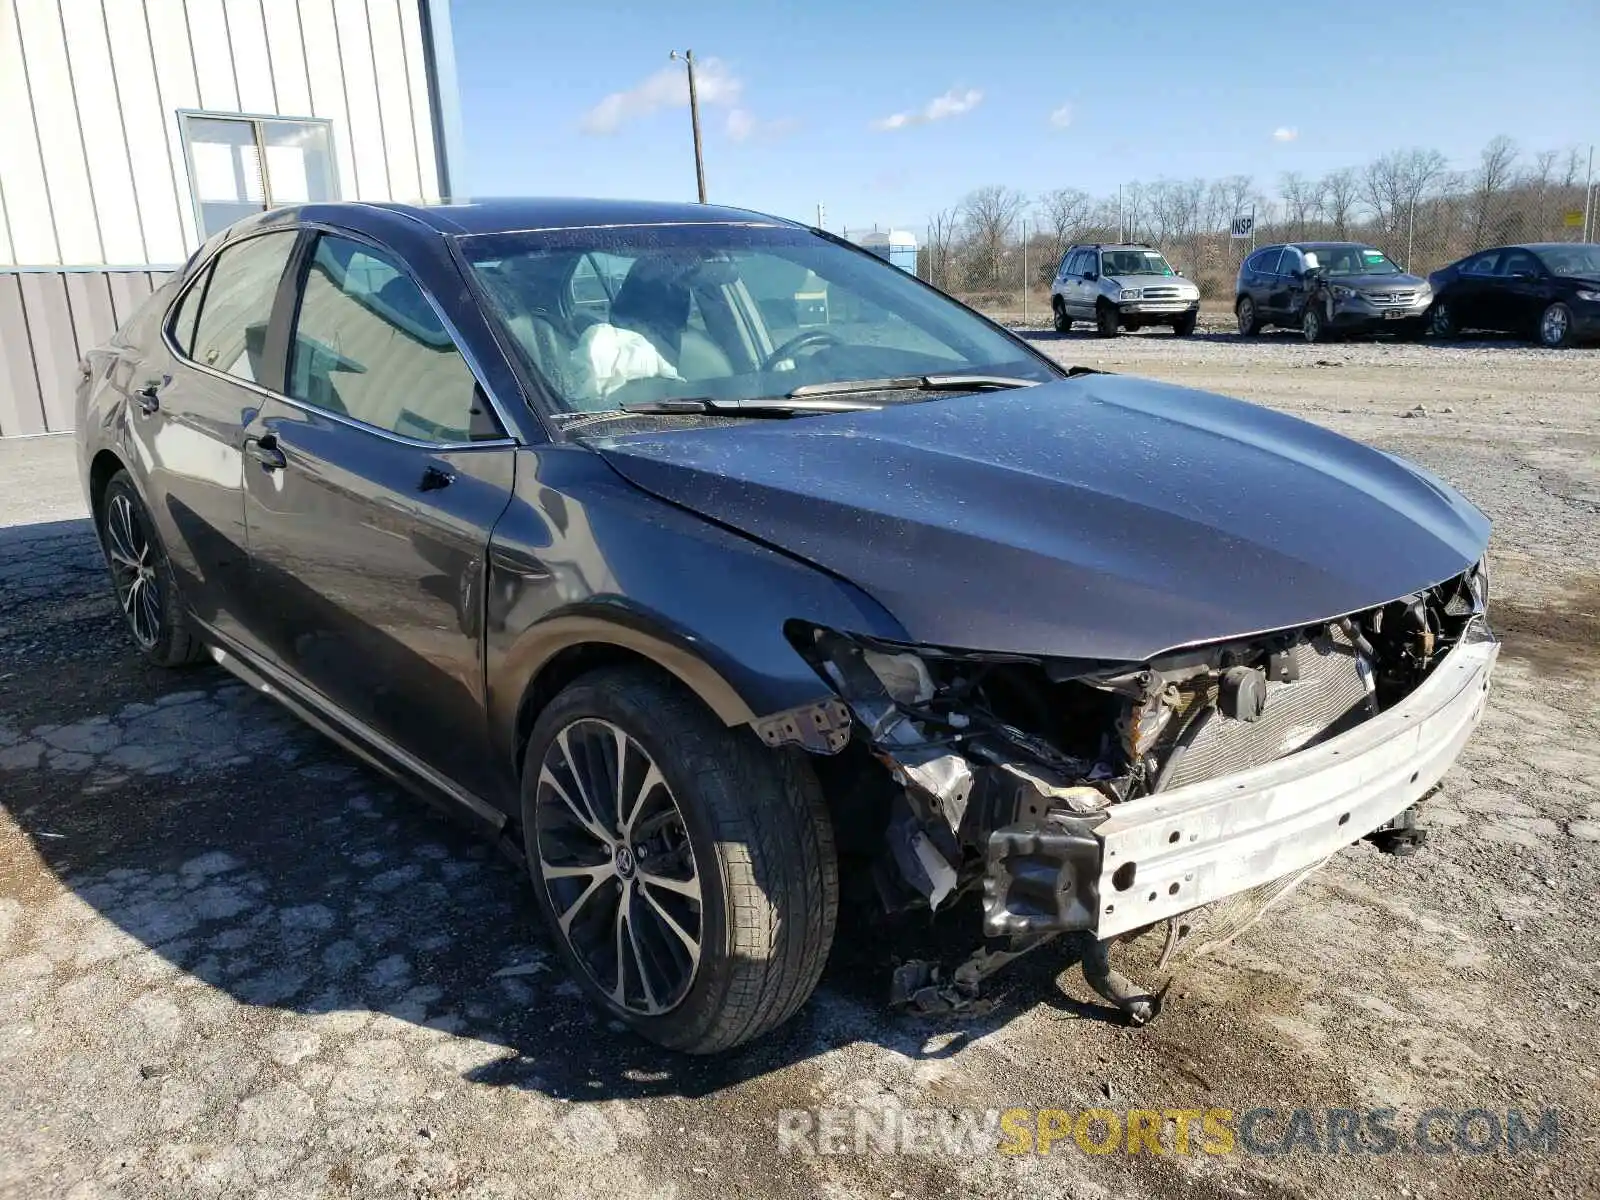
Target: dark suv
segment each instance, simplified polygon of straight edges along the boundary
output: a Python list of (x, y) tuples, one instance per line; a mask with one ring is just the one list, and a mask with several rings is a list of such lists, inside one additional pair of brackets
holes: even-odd
[(1300, 329), (1309, 343), (1340, 335), (1386, 331), (1418, 336), (1424, 331), (1432, 293), (1427, 281), (1403, 271), (1379, 249), (1356, 242), (1308, 242), (1267, 246), (1251, 254), (1241, 266), (1236, 285), (1236, 311), (1240, 334), (1250, 337), (1269, 325)]

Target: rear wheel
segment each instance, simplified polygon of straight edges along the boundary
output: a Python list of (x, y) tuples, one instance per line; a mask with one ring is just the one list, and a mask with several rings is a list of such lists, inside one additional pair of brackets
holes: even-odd
[(1325, 320), (1319, 305), (1313, 302), (1307, 306), (1302, 318), (1302, 332), (1305, 342), (1313, 344), (1328, 340), (1328, 334)]
[(96, 516), (97, 529), (119, 608), (141, 654), (155, 666), (178, 667), (198, 662), (204, 657), (204, 647), (187, 622), (175, 578), (152, 521), (127, 471), (118, 471), (107, 483)]
[(1540, 344), (1548, 348), (1565, 348), (1571, 345), (1573, 340), (1573, 324), (1571, 311), (1564, 302), (1556, 302), (1548, 306), (1541, 315), (1538, 328), (1538, 339)]
[(1238, 323), (1238, 331), (1241, 336), (1256, 336), (1260, 332), (1262, 325), (1258, 310), (1249, 296), (1244, 296), (1239, 298), (1236, 305), (1236, 315)]
[(1189, 312), (1176, 319), (1173, 325), (1174, 335), (1180, 337), (1186, 337), (1194, 333), (1197, 321), (1197, 313)]
[(1096, 324), (1098, 336), (1105, 338), (1116, 337), (1120, 331), (1120, 316), (1116, 309), (1109, 304), (1101, 303), (1097, 309), (1097, 319)]
[(758, 1037), (792, 1016), (813, 991), (827, 956), (837, 915), (838, 889), (831, 823), (815, 779), (793, 752), (774, 753), (745, 730), (729, 730), (677, 683), (640, 668), (595, 671), (570, 685), (540, 714), (529, 740), (522, 783), (523, 842), (539, 905), (568, 969), (593, 1000), (642, 1035), (669, 1048), (695, 1053), (719, 1052)]
[(1056, 332), (1063, 334), (1070, 333), (1072, 328), (1072, 321), (1067, 315), (1063, 301), (1058, 297), (1054, 297), (1052, 303), (1053, 327)]

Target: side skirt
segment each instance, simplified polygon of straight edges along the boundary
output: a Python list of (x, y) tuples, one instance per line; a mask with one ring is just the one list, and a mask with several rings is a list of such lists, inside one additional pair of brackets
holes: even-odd
[(474, 823), (494, 837), (502, 834), (509, 818), (495, 806), (464, 790), (368, 726), (319, 697), (313, 698), (280, 672), (230, 646), (224, 646), (214, 631), (205, 631), (209, 653), (216, 662), (257, 691), (277, 701), (296, 716), (396, 782), (454, 816), (464, 809), (474, 818)]

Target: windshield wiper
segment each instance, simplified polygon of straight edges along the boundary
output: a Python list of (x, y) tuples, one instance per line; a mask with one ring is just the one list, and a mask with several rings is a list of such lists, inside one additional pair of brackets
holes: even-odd
[(869, 411), (879, 409), (881, 405), (860, 401), (818, 399), (812, 400), (783, 398), (732, 400), (707, 397), (685, 397), (621, 404), (620, 411), (631, 414), (709, 414), (754, 417), (784, 417), (801, 414)]
[(903, 390), (943, 391), (967, 391), (1000, 390), (1033, 386), (1039, 381), (996, 375), (931, 374), (929, 375), (872, 379), (803, 385), (786, 394), (789, 399), (858, 393)]

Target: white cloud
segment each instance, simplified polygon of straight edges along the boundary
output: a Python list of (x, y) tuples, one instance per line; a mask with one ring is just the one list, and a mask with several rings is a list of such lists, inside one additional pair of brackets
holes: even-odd
[[(615, 133), (626, 122), (644, 117), (662, 109), (686, 107), (688, 103), (687, 73), (682, 64), (673, 63), (653, 73), (630, 90), (609, 94), (583, 117), (580, 127), (586, 133), (602, 135)], [(696, 60), (697, 97), (702, 107), (737, 106), (744, 85), (719, 59)]]
[(1296, 140), (1299, 136), (1299, 129), (1295, 127), (1282, 126), (1273, 131), (1272, 137), (1277, 141), (1282, 142), (1288, 142)]
[(963, 91), (952, 89), (943, 95), (935, 98), (918, 110), (897, 113), (871, 122), (874, 128), (884, 131), (891, 131), (965, 114), (980, 104), (983, 97), (982, 90), (970, 89)]
[(1054, 128), (1063, 129), (1067, 128), (1071, 125), (1074, 114), (1072, 105), (1068, 103), (1063, 105), (1051, 112), (1048, 123)]
[(785, 136), (797, 129), (800, 122), (790, 118), (766, 120), (759, 118), (747, 109), (737, 107), (730, 110), (727, 116), (725, 129), (730, 139), (736, 142), (742, 142), (754, 139), (773, 139)]

